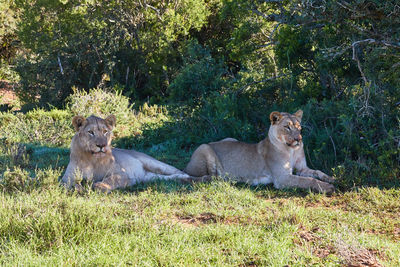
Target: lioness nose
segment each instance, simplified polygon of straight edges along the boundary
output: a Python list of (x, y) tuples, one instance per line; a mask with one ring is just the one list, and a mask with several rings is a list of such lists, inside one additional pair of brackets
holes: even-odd
[(96, 144), (97, 147), (101, 148), (105, 147), (105, 144)]
[(300, 134), (296, 139), (295, 137), (295, 141), (299, 142), (300, 141), (302, 140), (302, 136)]

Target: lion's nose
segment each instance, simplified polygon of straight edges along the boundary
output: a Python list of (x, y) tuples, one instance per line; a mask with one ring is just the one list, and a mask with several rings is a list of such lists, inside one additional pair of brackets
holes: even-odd
[(101, 149), (105, 147), (105, 144), (97, 144), (95, 145)]
[(302, 136), (300, 134), (298, 137), (294, 139), (294, 140), (298, 142), (302, 140)]

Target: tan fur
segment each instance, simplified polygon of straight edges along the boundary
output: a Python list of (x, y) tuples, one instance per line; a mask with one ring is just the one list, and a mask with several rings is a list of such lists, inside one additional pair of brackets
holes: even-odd
[(76, 131), (71, 143), (70, 161), (62, 180), (66, 187), (71, 188), (76, 185), (75, 179), (80, 176), (84, 179), (91, 180), (94, 184), (94, 188), (107, 192), (116, 188), (121, 188), (129, 186), (139, 182), (143, 182), (159, 178), (165, 179), (188, 178), (189, 176), (174, 167), (159, 161), (143, 153), (134, 150), (116, 149), (111, 148), (112, 131), (116, 124), (116, 120), (115, 116), (111, 115), (104, 119), (94, 116), (86, 118), (80, 116), (76, 116), (72, 119), (72, 123)]
[[(236, 139), (228, 138), (220, 141), (202, 145), (194, 151), (190, 161), (184, 171), (191, 176), (203, 177), (210, 176), (223, 176), (240, 181), (246, 182), (253, 185), (273, 183), (276, 188), (296, 187), (310, 189), (320, 192), (330, 193), (334, 191), (334, 186), (329, 183), (334, 182), (333, 178), (318, 170), (313, 170), (308, 168), (306, 162), (304, 152), (300, 125), (303, 111), (299, 110), (294, 114), (275, 112), (270, 113), (271, 124), (267, 138), (256, 144), (250, 144), (238, 141)], [(292, 173), (296, 170), (296, 175)]]

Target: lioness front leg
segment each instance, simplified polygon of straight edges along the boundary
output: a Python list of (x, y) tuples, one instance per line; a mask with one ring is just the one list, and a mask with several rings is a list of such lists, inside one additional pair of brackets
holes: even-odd
[(329, 193), (327, 194), (334, 192), (334, 186), (331, 184), (317, 180), (317, 179), (310, 177), (306, 177), (295, 175), (289, 175), (281, 177), (279, 179), (274, 182), (274, 186), (279, 189), (284, 188), (298, 188), (311, 189), (320, 193)]
[(307, 167), (298, 171), (298, 175), (306, 177), (314, 177), (326, 182), (331, 183), (335, 182), (335, 179), (321, 171), (311, 169)]
[(108, 193), (112, 190), (119, 188), (123, 188), (131, 185), (131, 181), (130, 180), (126, 174), (113, 174), (109, 176), (108, 176), (101, 181), (94, 184), (93, 187), (95, 190), (99, 190), (105, 193)]

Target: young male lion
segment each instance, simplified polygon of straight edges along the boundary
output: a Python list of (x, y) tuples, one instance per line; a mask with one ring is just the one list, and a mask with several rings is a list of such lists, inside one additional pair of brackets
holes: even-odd
[(94, 181), (94, 188), (106, 192), (118, 188), (126, 187), (142, 181), (148, 181), (155, 178), (169, 179), (180, 178), (188, 178), (189, 176), (174, 167), (159, 161), (143, 153), (134, 150), (130, 150), (111, 148), (112, 131), (116, 123), (116, 118), (113, 114), (104, 119), (94, 116), (86, 118), (79, 116), (73, 117), (72, 123), (76, 131), (71, 143), (70, 160), (62, 180), (68, 189), (75, 186), (75, 182), (76, 176), (80, 176), (85, 179)]
[[(320, 192), (330, 193), (334, 191), (334, 186), (329, 183), (334, 182), (333, 178), (318, 170), (312, 170), (307, 167), (303, 146), (300, 123), (304, 112), (300, 110), (293, 114), (276, 112), (270, 114), (271, 125), (267, 137), (257, 144), (250, 144), (238, 141), (232, 138), (227, 138), (220, 141), (202, 145), (195, 150), (190, 161), (184, 171), (188, 174), (195, 177), (218, 176), (225, 176), (254, 185), (261, 184), (273, 183), (276, 188), (294, 187), (310, 189)], [(296, 175), (292, 173), (296, 169)], [(312, 177), (320, 178), (319, 180)]]

